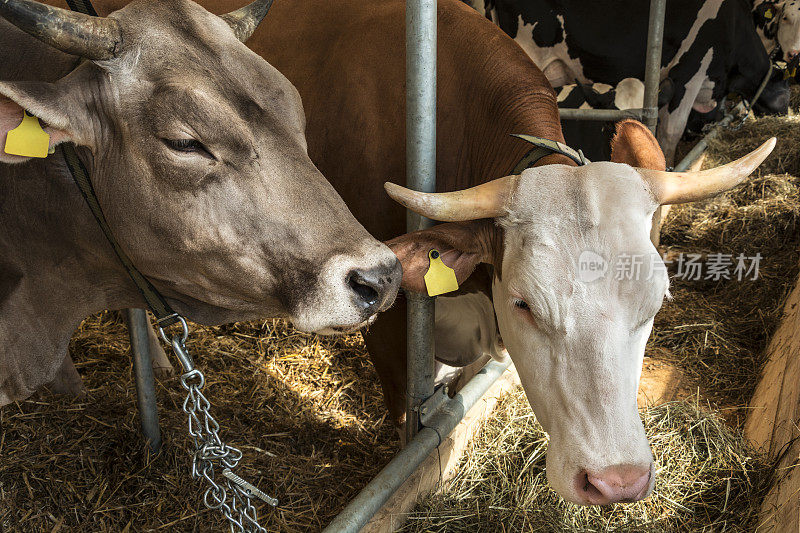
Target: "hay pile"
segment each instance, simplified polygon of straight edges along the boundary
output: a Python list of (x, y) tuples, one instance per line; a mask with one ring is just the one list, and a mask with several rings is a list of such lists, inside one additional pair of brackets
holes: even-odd
[(545, 456), (547, 437), (531, 412), (523, 392), (518, 390), (502, 399), (495, 416), (487, 420), (458, 469), (455, 477), (444, 485), (439, 493), (423, 501), (412, 514), (402, 531), (423, 533), (445, 532), (575, 532), (634, 531), (647, 532), (754, 531), (759, 503), (770, 483), (772, 468), (754, 459), (740, 437), (717, 416), (689, 401), (663, 404), (643, 411), (642, 416), (659, 468), (656, 489), (651, 497), (641, 502), (603, 507), (582, 507), (566, 503), (550, 489), (545, 476)]
[[(228, 531), (216, 512), (207, 512), (200, 502), (200, 485), (188, 475), (191, 445), (186, 432), (186, 418), (181, 409), (183, 390), (175, 377), (156, 384), (164, 441), (163, 452), (155, 458), (147, 458), (140, 435), (126, 328), (116, 313), (104, 313), (86, 320), (73, 338), (71, 351), (88, 390), (87, 396), (75, 400), (47, 395), (0, 409), (0, 532)], [(241, 475), (281, 501), (277, 511), (263, 505), (258, 512), (267, 530), (294, 531), (320, 530), (397, 451), (395, 432), (386, 417), (377, 378), (367, 358), (360, 334), (339, 338), (320, 338), (298, 333), (279, 320), (212, 327), (193, 326), (189, 347), (208, 380), (206, 390), (225, 440), (243, 450)]]
[[(649, 355), (671, 361), (685, 371), (706, 397), (721, 407), (731, 408), (745, 405), (752, 395), (764, 363), (762, 359), (764, 348), (779, 322), (784, 301), (797, 279), (800, 244), (800, 150), (800, 116), (794, 115), (787, 117), (768, 117), (748, 121), (739, 131), (725, 131), (710, 144), (705, 167), (727, 163), (755, 148), (771, 136), (779, 138), (774, 152), (743, 186), (707, 202), (677, 206), (670, 212), (662, 231), (662, 245), (669, 248), (672, 256), (681, 252), (706, 255), (712, 253), (754, 256), (759, 252), (762, 257), (757, 280), (690, 281), (673, 278), (671, 289), (674, 300), (666, 303), (656, 317), (653, 334), (648, 345)], [(730, 420), (739, 424), (742, 418), (731, 412)]]

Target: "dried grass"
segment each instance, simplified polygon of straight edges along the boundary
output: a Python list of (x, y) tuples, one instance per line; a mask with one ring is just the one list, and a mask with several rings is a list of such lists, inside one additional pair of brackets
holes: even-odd
[[(800, 250), (800, 152), (797, 148), (800, 141), (800, 116), (794, 115), (787, 117), (768, 117), (748, 121), (739, 131), (726, 131), (711, 142), (705, 167), (726, 163), (754, 149), (771, 136), (778, 136), (778, 143), (773, 153), (743, 186), (707, 202), (677, 206), (670, 212), (662, 231), (662, 244), (674, 252), (702, 254), (717, 253), (751, 256), (762, 255), (758, 280), (689, 281), (673, 277), (671, 290), (674, 300), (666, 303), (657, 316), (648, 351), (656, 357), (669, 360), (685, 371), (708, 399), (721, 406), (743, 406), (752, 395), (762, 368), (764, 348), (779, 322), (784, 301), (798, 277)], [(741, 416), (731, 418), (736, 423), (741, 422)]]
[(503, 398), (494, 416), (487, 420), (456, 471), (455, 477), (444, 485), (439, 492), (418, 505), (402, 531), (424, 533), (535, 532), (602, 532), (606, 531), (645, 532), (750, 532), (757, 522), (759, 503), (771, 481), (772, 468), (753, 457), (741, 438), (718, 417), (690, 400), (668, 403), (646, 409), (642, 416), (658, 465), (656, 488), (650, 498), (636, 503), (601, 507), (583, 507), (565, 502), (550, 489), (545, 476), (545, 455), (548, 439), (529, 408), (523, 392), (519, 389)]
[[(126, 329), (116, 313), (105, 313), (87, 319), (73, 338), (71, 349), (87, 389), (87, 396), (74, 400), (46, 395), (0, 409), (0, 532), (82, 531), (228, 531), (218, 514), (202, 508), (200, 484), (189, 477), (191, 443), (186, 434), (186, 418), (181, 409), (183, 390), (175, 377), (156, 384), (164, 443), (160, 456), (148, 458), (140, 435)], [(298, 333), (279, 320), (216, 327), (193, 326), (189, 347), (209, 380), (206, 388), (225, 440), (242, 449), (241, 475), (281, 500), (277, 511), (261, 505), (262, 524), (271, 531), (319, 531), (397, 451), (396, 433), (387, 419), (377, 378), (367, 358), (360, 335), (337, 338), (320, 338)]]

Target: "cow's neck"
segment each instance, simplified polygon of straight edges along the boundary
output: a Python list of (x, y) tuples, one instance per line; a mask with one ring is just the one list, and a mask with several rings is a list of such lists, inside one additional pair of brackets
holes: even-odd
[(67, 170), (59, 152), (47, 158), (18, 165), (5, 165), (0, 176), (0, 270), (0, 369), (0, 405), (29, 396), (38, 387), (52, 380), (66, 355), (70, 337), (82, 318), (100, 310), (142, 305), (141, 299), (111, 250)]
[[(446, 140), (465, 139), (471, 143), (467, 147), (451, 142), (446, 143), (440, 164), (457, 169), (454, 180), (447, 190), (462, 188), (509, 174), (534, 146), (510, 134), (527, 134), (564, 143), (554, 92), (545, 77), (522, 50), (513, 42), (503, 40), (495, 44), (509, 49), (499, 51), (491, 47), (472, 48), (474, 68), (465, 68), (458, 62), (453, 62), (473, 79), (468, 80), (446, 73), (439, 79), (454, 80), (442, 87), (442, 91), (457, 91), (463, 98), (448, 98), (444, 101), (457, 101), (462, 110), (445, 110), (445, 116), (453, 117), (444, 124)], [(558, 163), (574, 166), (574, 162), (565, 156), (554, 154), (538, 160), (535, 166)], [(473, 86), (473, 91), (464, 91), (464, 86)], [(474, 80), (475, 75), (483, 76), (481, 80)], [(459, 46), (454, 46), (454, 50), (465, 50)], [(479, 65), (491, 64), (491, 69)], [(440, 65), (447, 65), (441, 60)]]

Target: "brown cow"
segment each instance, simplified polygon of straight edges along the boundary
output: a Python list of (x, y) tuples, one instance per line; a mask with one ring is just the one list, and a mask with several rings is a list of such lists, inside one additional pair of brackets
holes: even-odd
[[(388, 191), (402, 203), (431, 218), (450, 222), (389, 241), (403, 263), (405, 289), (422, 291), (428, 251), (436, 247), (463, 283), (475, 270), (490, 271), (480, 293), (490, 295), (481, 302), (470, 301), (465, 316), (477, 316), (482, 305), (492, 306), (503, 341), (518, 371), (534, 411), (551, 437), (547, 473), (552, 486), (566, 499), (586, 505), (635, 500), (648, 495), (655, 481), (653, 460), (636, 407), (636, 392), (645, 344), (669, 284), (664, 267), (649, 239), (650, 217), (658, 205), (701, 199), (733, 186), (748, 175), (772, 149), (773, 140), (739, 162), (699, 175), (679, 175), (629, 165), (660, 166), (664, 158), (647, 130), (632, 122), (624, 127), (614, 148), (614, 158), (625, 157), (625, 162), (599, 162), (579, 167), (566, 157), (552, 154), (519, 175), (506, 176), (531, 147), (509, 134), (524, 133), (562, 142), (556, 99), (546, 79), (519, 46), (489, 22), (457, 0), (439, 0), (437, 189), (455, 194), (427, 195), (392, 186)], [(302, 3), (278, 0), (269, 23), (261, 27), (247, 44), (278, 67), (298, 87), (307, 110), (309, 153), (364, 225), (385, 240), (404, 233), (405, 212), (382, 192), (385, 179), (402, 184), (405, 175), (404, 60), (404, 2), (397, 0), (307, 0)], [(394, 419), (401, 420), (405, 379), (405, 308), (401, 300), (364, 334)], [(623, 256), (651, 259), (636, 276), (619, 278), (611, 274), (610, 264)], [(230, 1), (212, 2), (217, 11), (230, 9)], [(460, 295), (437, 300), (458, 307)], [(477, 334), (474, 324), (460, 335)], [(493, 343), (463, 343), (477, 347)]]
[(43, 120), (52, 147), (71, 140), (91, 175), (100, 205), (120, 246), (177, 311), (198, 322), (217, 323), (271, 316), (287, 317), (307, 331), (330, 332), (361, 328), (395, 299), (401, 276), (397, 258), (359, 224), (307, 155), (304, 112), (298, 92), (280, 72), (242, 44), (266, 14), (271, 0), (260, 0), (220, 18), (188, 0), (137, 0), (107, 18), (95, 18), (25, 0), (0, 0), (0, 385), (0, 406), (26, 397), (53, 378), (63, 362), (76, 375), (66, 355), (71, 334), (84, 317), (100, 310), (144, 305), (143, 299), (121, 266), (69, 174), (61, 154), (35, 160), (4, 152), (7, 133), (19, 125), (25, 108)]

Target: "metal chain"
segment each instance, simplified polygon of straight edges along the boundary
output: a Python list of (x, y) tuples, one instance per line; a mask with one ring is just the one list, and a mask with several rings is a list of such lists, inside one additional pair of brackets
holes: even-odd
[[(243, 456), (240, 450), (223, 442), (219, 435), (220, 426), (210, 413), (211, 404), (202, 391), (205, 381), (203, 373), (195, 367), (193, 361), (186, 348), (185, 343), (188, 336), (188, 327), (185, 319), (178, 314), (167, 318), (177, 318), (183, 330), (168, 338), (158, 320), (157, 324), (161, 338), (172, 347), (183, 368), (184, 373), (180, 378), (181, 384), (187, 392), (187, 396), (183, 403), (183, 410), (188, 416), (189, 433), (194, 440), (195, 448), (191, 473), (192, 477), (205, 480), (209, 486), (204, 493), (203, 502), (208, 509), (218, 509), (228, 520), (231, 533), (267, 533), (266, 529), (259, 525), (256, 508), (252, 502), (253, 498), (258, 498), (272, 506), (277, 506), (278, 501), (264, 493), (232, 472)], [(225, 479), (218, 480), (215, 475), (215, 465)]]

